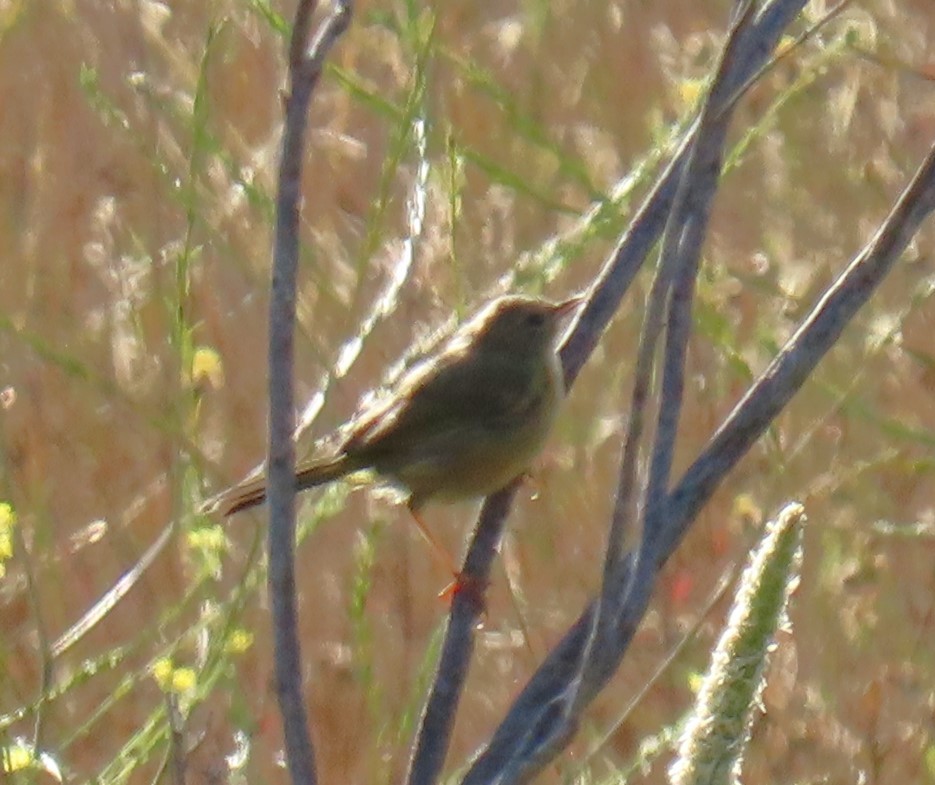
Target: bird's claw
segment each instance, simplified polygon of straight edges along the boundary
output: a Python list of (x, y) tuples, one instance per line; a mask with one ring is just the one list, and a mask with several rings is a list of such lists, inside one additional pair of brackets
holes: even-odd
[(449, 604), (453, 603), (456, 597), (464, 597), (472, 606), (477, 615), (486, 615), (486, 591), (489, 584), (488, 580), (459, 571), (454, 573), (452, 582), (438, 593), (438, 598)]

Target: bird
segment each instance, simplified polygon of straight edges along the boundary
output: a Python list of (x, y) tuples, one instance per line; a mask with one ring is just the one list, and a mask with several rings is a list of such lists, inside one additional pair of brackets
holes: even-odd
[[(408, 493), (407, 505), (419, 529), (433, 547), (441, 552), (448, 567), (454, 564), (423, 521), (421, 511), (427, 502), (448, 502), (490, 495), (526, 472), (546, 442), (566, 391), (557, 346), (562, 324), (585, 298), (576, 296), (559, 303), (516, 294), (494, 298), (457, 329), (438, 351), (417, 363), (385, 395), (371, 402), (336, 432), (337, 448), (324, 457), (314, 457), (298, 465), (294, 479), (297, 492), (319, 486), (368, 468)], [(261, 477), (229, 489), (221, 497), (218, 507), (225, 517), (261, 504), (266, 498), (266, 479)]]

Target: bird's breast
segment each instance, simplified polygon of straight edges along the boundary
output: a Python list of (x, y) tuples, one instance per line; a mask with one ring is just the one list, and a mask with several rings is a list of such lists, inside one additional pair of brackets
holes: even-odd
[(528, 470), (546, 442), (564, 395), (563, 375), (556, 356), (542, 371), (544, 376), (530, 378), (527, 394), (502, 418), (483, 423), (466, 423), (460, 436), (448, 440), (447, 449), (406, 466), (397, 475), (411, 490), (415, 498), (449, 500), (487, 495), (503, 487), (517, 476)]

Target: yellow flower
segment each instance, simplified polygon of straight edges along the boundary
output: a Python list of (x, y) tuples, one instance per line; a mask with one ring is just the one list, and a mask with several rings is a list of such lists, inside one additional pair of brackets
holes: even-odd
[(244, 653), (252, 644), (254, 639), (253, 633), (242, 628), (238, 628), (232, 632), (226, 643), (226, 650), (231, 653), (236, 654)]
[(204, 346), (195, 348), (190, 372), (191, 382), (194, 386), (200, 386), (205, 383), (213, 389), (218, 389), (224, 386), (224, 372), (222, 359), (215, 349)]

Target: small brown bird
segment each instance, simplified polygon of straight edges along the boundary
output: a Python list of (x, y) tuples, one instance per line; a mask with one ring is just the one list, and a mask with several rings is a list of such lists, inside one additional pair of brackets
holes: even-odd
[[(418, 514), (428, 500), (448, 501), (483, 496), (500, 489), (527, 469), (544, 444), (565, 393), (561, 366), (555, 349), (563, 318), (584, 300), (579, 296), (558, 304), (523, 296), (502, 296), (489, 303), (452, 335), (438, 353), (420, 362), (404, 375), (389, 395), (368, 405), (340, 431), (344, 439), (333, 455), (304, 462), (296, 470), (296, 490), (318, 486), (364, 469), (371, 469), (409, 491), (408, 506), (427, 540), (439, 547)], [(225, 516), (264, 502), (266, 492), (265, 477), (231, 488), (218, 505)]]

